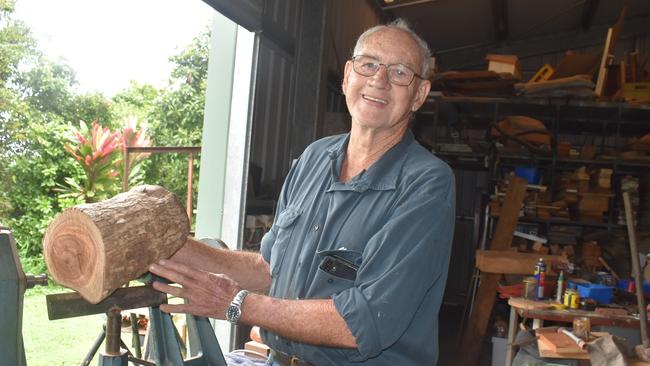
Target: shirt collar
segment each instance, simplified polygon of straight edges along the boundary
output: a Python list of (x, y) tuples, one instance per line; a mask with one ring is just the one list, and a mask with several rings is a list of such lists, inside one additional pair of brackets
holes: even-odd
[(392, 190), (396, 188), (398, 178), (406, 156), (405, 154), (408, 148), (415, 140), (414, 135), (408, 128), (401, 140), (387, 151), (368, 169), (363, 171), (345, 183), (339, 182), (339, 175), (346, 152), (350, 137), (349, 133), (337, 143), (326, 150), (331, 161), (331, 169), (332, 183), (327, 191), (348, 190), (353, 190), (359, 192), (363, 192), (369, 189), (376, 190)]

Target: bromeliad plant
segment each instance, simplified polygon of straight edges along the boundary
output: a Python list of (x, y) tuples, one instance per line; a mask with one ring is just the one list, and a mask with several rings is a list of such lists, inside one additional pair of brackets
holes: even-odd
[[(123, 159), (126, 155), (127, 147), (146, 147), (151, 146), (151, 140), (147, 133), (147, 128), (146, 124), (142, 124), (138, 130), (138, 122), (136, 118), (132, 116), (125, 121), (121, 137), (121, 149)], [(142, 180), (141, 163), (150, 153), (133, 152), (129, 154), (128, 165), (129, 171), (128, 182), (134, 182)], [(123, 180), (124, 169), (120, 168), (120, 181)]]
[[(82, 183), (71, 177), (64, 178), (67, 187), (61, 187), (62, 196), (89, 203), (99, 201), (115, 194), (119, 191), (121, 184), (122, 165), (126, 151), (126, 146), (150, 146), (151, 141), (147, 135), (145, 126), (138, 128), (136, 118), (129, 118), (122, 131), (112, 131), (107, 127), (101, 127), (97, 121), (93, 121), (90, 129), (84, 121), (80, 121), (79, 128), (71, 127), (70, 143), (63, 146), (65, 150), (75, 158), (81, 165), (86, 175)], [(148, 154), (131, 154), (130, 159), (130, 178), (138, 173), (137, 166)]]

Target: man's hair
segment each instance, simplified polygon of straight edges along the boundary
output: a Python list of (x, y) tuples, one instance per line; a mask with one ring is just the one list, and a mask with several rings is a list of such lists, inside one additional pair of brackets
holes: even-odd
[(409, 23), (405, 19), (399, 18), (384, 25), (378, 25), (368, 29), (358, 37), (353, 53), (353, 56), (358, 54), (369, 36), (381, 30), (392, 28), (397, 28), (407, 33), (416, 43), (419, 49), (422, 62), (422, 68), (420, 74), (426, 80), (431, 74), (433, 61), (431, 57), (431, 52), (426, 42), (418, 35), (413, 31)]

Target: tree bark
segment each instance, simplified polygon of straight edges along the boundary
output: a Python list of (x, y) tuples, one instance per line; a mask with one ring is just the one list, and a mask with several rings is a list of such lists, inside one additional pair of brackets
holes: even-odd
[(144, 185), (133, 188), (129, 191), (102, 202), (80, 205), (67, 209), (58, 215), (49, 226), (43, 241), (44, 257), (51, 276), (60, 284), (76, 291), (85, 299), (92, 303), (98, 303), (124, 284), (146, 273), (150, 264), (173, 255), (186, 241), (189, 231), (189, 221), (184, 208), (171, 193), (159, 186)]

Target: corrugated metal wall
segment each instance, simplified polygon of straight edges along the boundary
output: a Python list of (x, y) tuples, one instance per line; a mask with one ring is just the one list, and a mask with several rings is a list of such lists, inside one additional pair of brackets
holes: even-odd
[[(291, 133), (289, 126), (292, 119), (295, 77), (294, 55), (287, 53), (285, 48), (262, 34), (260, 39), (254, 100), (250, 158), (251, 164), (261, 170), (260, 181), (256, 182), (261, 187), (255, 187), (255, 194), (260, 198), (276, 199), (283, 180), (287, 173), (291, 158), (289, 154), (291, 143), (290, 139)], [(284, 32), (288, 36), (287, 41), (295, 43), (301, 0), (269, 0), (264, 2), (264, 22)]]
[[(265, 37), (263, 31), (260, 38), (257, 78), (254, 103), (250, 161), (253, 165), (261, 169), (261, 189), (256, 187), (256, 193), (266, 198), (275, 199), (278, 195), (292, 159), (296, 158), (300, 152), (292, 148), (293, 144), (291, 127), (293, 118), (296, 77), (295, 50), (299, 33), (301, 6), (309, 6), (304, 0), (266, 0), (264, 4), (264, 25), (282, 33), (284, 44), (278, 44), (277, 39)], [(368, 1), (329, 0), (327, 4), (327, 18), (324, 55), (326, 63), (327, 80), (332, 82), (322, 86), (322, 93), (327, 93), (327, 101), (320, 113), (323, 118), (319, 118), (320, 124), (316, 126), (315, 136), (320, 137), (326, 134), (327, 130), (325, 124), (332, 120), (325, 112), (343, 112), (345, 107), (340, 88), (343, 67), (359, 34), (379, 21), (379, 17)]]
[(320, 123), (317, 127), (316, 138), (349, 131), (350, 119), (345, 102), (345, 98), (341, 90), (345, 62), (351, 57), (354, 46), (359, 35), (368, 28), (380, 23), (380, 15), (365, 1), (331, 0), (327, 4), (327, 25), (324, 46), (325, 44), (324, 54), (327, 89), (326, 102), (324, 106), (325, 117), (319, 119)]

